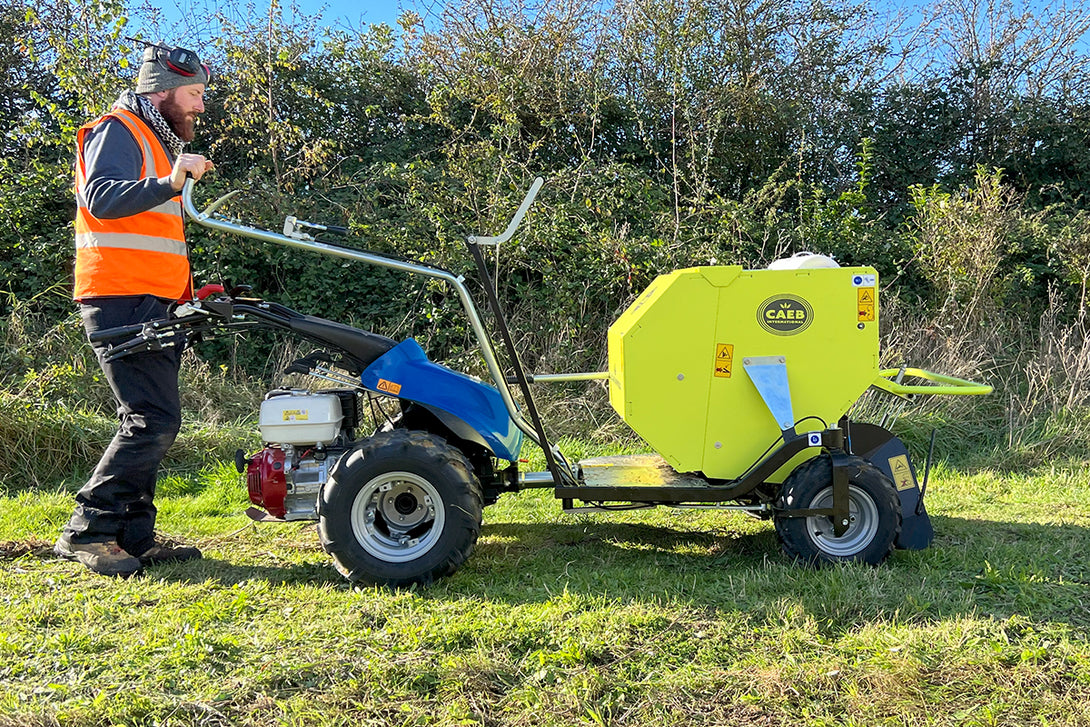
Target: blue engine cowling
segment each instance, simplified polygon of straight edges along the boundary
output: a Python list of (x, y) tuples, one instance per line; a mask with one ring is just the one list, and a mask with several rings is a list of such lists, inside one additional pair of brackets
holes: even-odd
[(511, 419), (500, 394), (495, 388), (470, 377), (430, 361), (421, 347), (413, 339), (407, 339), (374, 360), (361, 374), (361, 383), (366, 389), (418, 404), (432, 413), (459, 438), (481, 444), (499, 458), (511, 461), (517, 460), (524, 436)]

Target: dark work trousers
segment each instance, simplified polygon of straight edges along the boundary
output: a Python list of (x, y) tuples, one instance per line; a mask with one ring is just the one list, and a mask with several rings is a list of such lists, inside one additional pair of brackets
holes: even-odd
[[(172, 347), (156, 352), (137, 353), (110, 363), (104, 362), (105, 344), (93, 344), (98, 360), (118, 404), (119, 428), (87, 482), (76, 495), (76, 507), (64, 530), (72, 542), (95, 542), (114, 540), (131, 555), (140, 555), (153, 545), (156, 509), (153, 503), (158, 467), (180, 430), (181, 416), (178, 383), (181, 347)], [(86, 333), (167, 317), (169, 304), (153, 296), (122, 296), (85, 299), (80, 306)]]

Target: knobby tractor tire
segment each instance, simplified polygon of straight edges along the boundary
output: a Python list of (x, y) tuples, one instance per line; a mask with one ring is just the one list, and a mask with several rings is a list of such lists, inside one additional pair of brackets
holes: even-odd
[[(832, 563), (854, 562), (878, 565), (889, 556), (901, 528), (902, 516), (898, 494), (892, 482), (874, 466), (862, 458), (852, 456), (848, 461), (850, 523), (846, 532), (838, 538), (834, 533), (832, 520), (829, 516), (789, 517), (776, 514), (775, 525), (782, 548), (791, 558), (816, 566)], [(832, 508), (833, 479), (830, 456), (822, 455), (802, 464), (791, 473), (782, 486), (778, 507), (785, 510)]]
[(365, 582), (397, 587), (430, 584), (434, 580), (454, 573), (471, 553), (479, 535), (482, 519), (482, 490), (465, 456), (438, 436), (419, 431), (395, 430), (376, 434), (358, 446), (336, 467), (322, 493), (319, 511), (319, 535), (324, 549), (332, 555), (337, 570), (352, 582)]

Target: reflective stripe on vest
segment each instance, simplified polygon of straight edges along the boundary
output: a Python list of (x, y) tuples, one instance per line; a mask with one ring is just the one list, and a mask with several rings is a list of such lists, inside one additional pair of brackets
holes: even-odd
[(168, 299), (180, 299), (188, 293), (191, 282), (180, 196), (175, 197), (147, 211), (120, 219), (98, 219), (90, 213), (86, 199), (86, 171), (83, 149), (86, 132), (111, 118), (121, 122), (129, 130), (142, 153), (141, 179), (166, 177), (171, 173), (173, 163), (162, 144), (151, 129), (136, 115), (123, 109), (114, 111), (84, 126), (78, 131), (75, 182), (77, 204), (75, 245), (76, 249), (74, 299), (107, 296), (149, 294)]

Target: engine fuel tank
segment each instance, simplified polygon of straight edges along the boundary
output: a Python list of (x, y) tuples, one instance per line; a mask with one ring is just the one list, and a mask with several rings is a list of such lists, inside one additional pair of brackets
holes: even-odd
[(738, 265), (681, 269), (657, 278), (610, 327), (608, 338), (610, 403), (620, 416), (678, 472), (701, 472), (710, 479), (736, 479), (780, 438), (782, 429), (745, 370), (745, 362), (782, 357), (786, 366), (791, 408), (799, 432), (824, 429), (816, 417), (833, 426), (877, 377), (879, 366), (877, 272), (870, 267), (781, 270), (746, 270)]
[(343, 417), (340, 397), (332, 393), (314, 393), (304, 390), (272, 391), (260, 405), (259, 424), (262, 438), (265, 442), (281, 444), (302, 445), (326, 444), (334, 440), (339, 432)]

